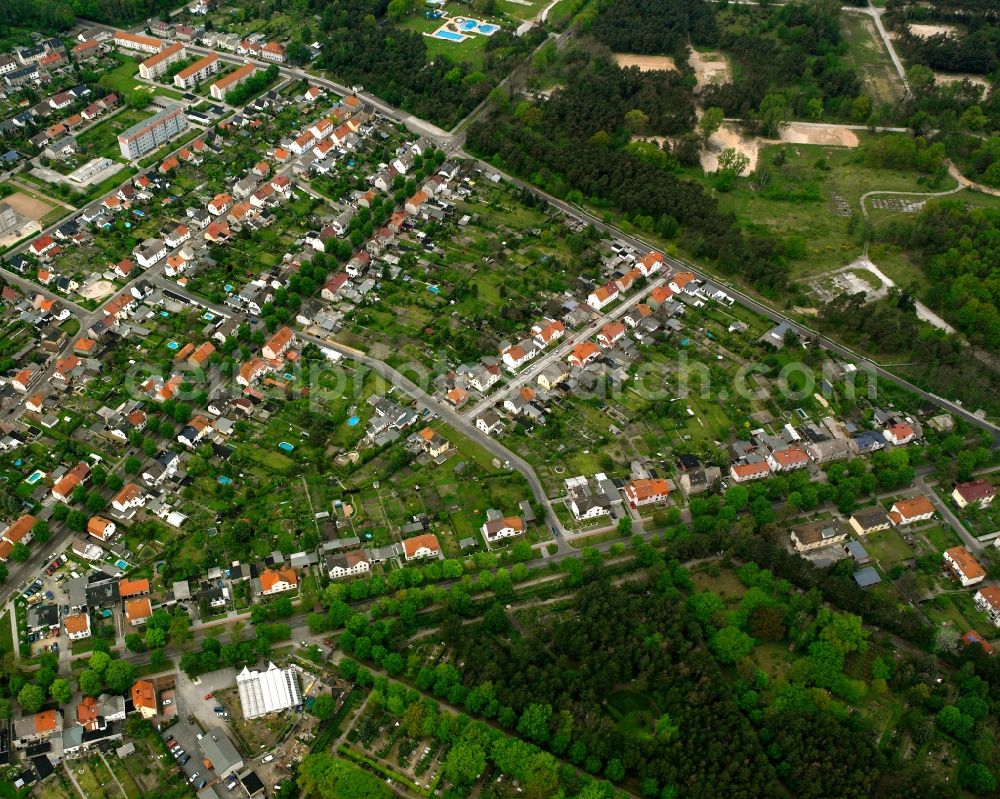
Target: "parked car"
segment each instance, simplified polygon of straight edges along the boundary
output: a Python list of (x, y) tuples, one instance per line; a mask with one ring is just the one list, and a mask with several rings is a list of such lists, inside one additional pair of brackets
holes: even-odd
[(173, 704), (173, 700), (168, 698), (169, 699), (164, 699), (162, 703), (164, 707), (165, 706), (168, 706), (172, 704)]
[(199, 772), (195, 772), (190, 776), (189, 781), (193, 785), (201, 774)]
[(186, 764), (190, 759), (190, 754), (185, 754), (178, 759), (178, 763), (182, 766)]
[(264, 764), (272, 762), (274, 759), (274, 755), (270, 754), (268, 754), (261, 759), (261, 763)]

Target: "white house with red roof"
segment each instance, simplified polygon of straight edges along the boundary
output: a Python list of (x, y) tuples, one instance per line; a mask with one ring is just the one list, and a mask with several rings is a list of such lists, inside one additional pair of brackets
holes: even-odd
[(884, 438), (889, 442), (897, 446), (901, 446), (911, 442), (915, 439), (916, 435), (914, 430), (911, 426), (904, 423), (898, 423), (884, 429), (883, 434)]

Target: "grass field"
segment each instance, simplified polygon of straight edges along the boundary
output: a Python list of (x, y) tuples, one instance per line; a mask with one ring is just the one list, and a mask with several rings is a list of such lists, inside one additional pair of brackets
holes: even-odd
[(146, 96), (156, 94), (177, 100), (183, 99), (179, 93), (162, 87), (149, 85), (140, 81), (138, 77), (138, 60), (129, 56), (115, 55), (122, 64), (101, 76), (97, 83), (105, 88), (119, 92), (124, 95), (126, 104), (130, 97), (141, 93)]
[(840, 18), (840, 26), (842, 34), (848, 46), (847, 60), (852, 64), (861, 76), (868, 93), (871, 97), (875, 106), (897, 104), (904, 96), (904, 87), (871, 18), (866, 15), (855, 13), (841, 13)]
[[(938, 186), (929, 186), (919, 173), (882, 169), (872, 169), (865, 166), (861, 152), (848, 148), (816, 145), (784, 144), (761, 147), (757, 168), (766, 167), (770, 173), (770, 185), (796, 191), (811, 187), (818, 188), (821, 200), (784, 200), (768, 199), (752, 189), (749, 181), (742, 181), (733, 191), (717, 195), (722, 209), (734, 212), (746, 228), (760, 226), (777, 235), (802, 237), (805, 247), (804, 256), (792, 262), (793, 276), (806, 277), (846, 265), (863, 253), (863, 226), (836, 211), (837, 202), (842, 199), (850, 211), (860, 215), (860, 196), (874, 190), (921, 192), (943, 191), (955, 187), (954, 180), (947, 176)], [(773, 164), (780, 151), (784, 152), (785, 162), (779, 166)], [(861, 133), (862, 146), (868, 134)]]
[(80, 134), (78, 140), (82, 152), (91, 157), (107, 157), (117, 161), (123, 161), (117, 139), (118, 134), (135, 124), (152, 116), (152, 114), (129, 108), (124, 108), (117, 113)]
[[(474, 34), (460, 42), (449, 41), (428, 36), (424, 38), (428, 60), (434, 60), (443, 57), (455, 62), (467, 62), (476, 69), (484, 64), (485, 48), (488, 37)], [(430, 34), (439, 28), (445, 20), (439, 19), (425, 19), (422, 9), (397, 23), (398, 27), (422, 34)], [(472, 16), (483, 21), (497, 22), (497, 20), (483, 17), (465, 7), (452, 4), (444, 8), (452, 15), (465, 16)], [(528, 7), (520, 7), (509, 3), (507, 5), (528, 11)]]

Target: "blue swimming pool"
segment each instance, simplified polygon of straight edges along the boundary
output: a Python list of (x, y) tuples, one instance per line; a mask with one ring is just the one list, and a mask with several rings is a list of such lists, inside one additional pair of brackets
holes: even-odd
[(436, 294), (440, 294), (440, 289), (438, 286), (434, 285), (429, 285), (428, 287), (428, 291), (429, 291)]
[(128, 568), (128, 562), (124, 560), (120, 559), (115, 562), (116, 567), (120, 569), (124, 569)]
[(354, 427), (359, 423), (360, 419), (356, 416), (351, 416), (347, 421), (348, 426)]
[(26, 478), (25, 482), (30, 485), (34, 485), (44, 478), (45, 473), (40, 470), (36, 470)]
[(168, 318), (170, 314), (169, 313), (168, 311), (162, 310), (159, 313), (160, 316), (164, 318)]
[(231, 284), (227, 284), (224, 286), (224, 290), (228, 293), (232, 292), (233, 287)]
[(286, 372), (285, 374), (284, 372), (284, 378), (289, 381), (293, 380), (294, 379), (294, 375), (290, 373)]
[(217, 481), (222, 485), (230, 485), (232, 482), (231, 478), (224, 476), (218, 476)]
[(486, 23), (479, 23), (478, 27), (478, 31), (480, 34), (489, 36), (494, 34), (496, 31), (500, 30), (500, 26), (494, 24)]
[(145, 215), (143, 211), (139, 209), (133, 209), (132, 213), (137, 217), (142, 219)]
[(446, 40), (460, 42), (464, 41), (467, 37), (462, 34), (446, 30), (437, 30), (432, 37)]
[(166, 345), (168, 349), (175, 350), (176, 350), (180, 347), (179, 346), (178, 342), (174, 341), (169, 341)]
[(290, 453), (294, 450), (294, 445), (283, 441), (278, 444), (279, 449), (285, 452)]
[(203, 319), (206, 321), (212, 321), (216, 318), (214, 314), (210, 312), (205, 312), (207, 313), (203, 314)]

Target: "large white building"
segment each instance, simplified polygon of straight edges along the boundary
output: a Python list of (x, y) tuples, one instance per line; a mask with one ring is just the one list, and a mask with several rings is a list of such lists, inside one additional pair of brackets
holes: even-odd
[(174, 82), (177, 87), (183, 89), (192, 89), (199, 83), (219, 71), (222, 63), (217, 54), (208, 55), (186, 68), (177, 73), (174, 77)]
[(139, 69), (140, 76), (147, 80), (155, 80), (166, 73), (171, 64), (186, 58), (186, 49), (182, 43), (174, 43), (152, 55), (141, 63)]
[(290, 709), (302, 704), (302, 697), (296, 672), (293, 668), (282, 669), (269, 661), (267, 671), (250, 671), (246, 666), (237, 676), (237, 687), (239, 692), (244, 718), (248, 720), (271, 713)]
[(189, 127), (188, 119), (182, 107), (175, 107), (163, 111), (146, 120), (140, 122), (119, 134), (118, 139), (122, 156), (129, 160), (133, 160), (155, 149)]

